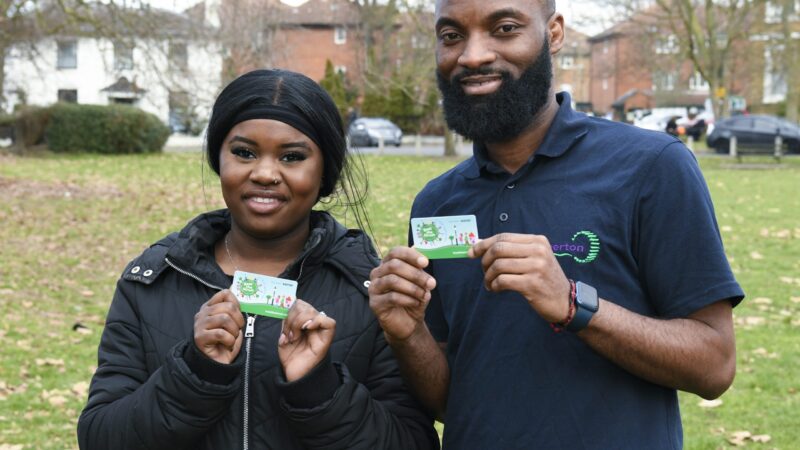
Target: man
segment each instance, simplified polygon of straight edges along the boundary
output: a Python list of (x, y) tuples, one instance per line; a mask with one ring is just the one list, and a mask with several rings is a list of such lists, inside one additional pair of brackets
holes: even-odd
[(553, 92), (551, 58), (564, 44), (564, 22), (551, 0), (439, 0), (436, 5), (437, 70), (448, 126), (474, 141), (474, 156), (429, 183), (416, 198), (411, 216), (422, 217), (475, 214), (481, 240), (470, 249), (470, 259), (429, 260), (410, 247), (393, 248), (371, 275), (370, 302), (407, 379), (422, 400), (445, 422), (444, 448), (562, 448), (635, 449), (682, 448), (682, 434), (676, 389), (692, 392), (706, 398), (717, 398), (731, 385), (735, 370), (735, 348), (731, 309), (744, 297), (731, 272), (723, 249), (707, 187), (692, 155), (676, 138), (572, 112), (568, 95)]

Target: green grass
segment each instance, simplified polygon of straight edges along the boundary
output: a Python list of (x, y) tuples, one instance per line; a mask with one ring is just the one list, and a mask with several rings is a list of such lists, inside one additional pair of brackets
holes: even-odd
[[(196, 153), (108, 157), (82, 156), (22, 158), (0, 155), (0, 399), (0, 448), (60, 449), (76, 447), (75, 426), (96, 361), (96, 349), (115, 282), (125, 264), (160, 236), (179, 228), (198, 213), (223, 206), (216, 179)], [(699, 408), (700, 399), (693, 395), (681, 395), (687, 449), (713, 449), (731, 447), (727, 439), (739, 430), (772, 437), (767, 445), (746, 441), (749, 447), (794, 449), (800, 442), (800, 342), (797, 338), (800, 323), (800, 160), (788, 157), (781, 166), (768, 159), (746, 158), (745, 163), (765, 161), (766, 170), (727, 169), (728, 159), (711, 157), (700, 159), (717, 208), (719, 222), (733, 268), (749, 297), (737, 310), (738, 372), (734, 385), (722, 398), (723, 404), (714, 408)], [(453, 166), (457, 160), (408, 157), (365, 157), (370, 177), (369, 209), (375, 234), (382, 251), (405, 242), (409, 208), (415, 194), (429, 179)]]

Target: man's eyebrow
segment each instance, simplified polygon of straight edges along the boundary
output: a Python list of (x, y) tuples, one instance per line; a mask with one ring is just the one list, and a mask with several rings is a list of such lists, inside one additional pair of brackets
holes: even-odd
[(460, 28), (461, 24), (457, 21), (453, 19), (446, 17), (441, 17), (436, 21), (435, 28), (437, 31), (446, 26), (450, 26), (458, 28)]
[[(509, 7), (507, 8), (503, 8), (493, 12), (487, 17), (487, 22), (496, 22), (502, 19), (506, 18), (527, 19), (529, 16), (517, 8)], [(438, 30), (446, 26), (452, 26), (457, 28), (461, 28), (461, 23), (453, 19), (446, 17), (440, 17), (435, 24), (435, 29)]]

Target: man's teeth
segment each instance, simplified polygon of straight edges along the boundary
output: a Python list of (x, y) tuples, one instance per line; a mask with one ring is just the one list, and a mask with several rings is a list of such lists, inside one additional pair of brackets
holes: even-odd
[(268, 198), (256, 197), (252, 197), (253, 200), (258, 203), (273, 203), (278, 201), (274, 198)]

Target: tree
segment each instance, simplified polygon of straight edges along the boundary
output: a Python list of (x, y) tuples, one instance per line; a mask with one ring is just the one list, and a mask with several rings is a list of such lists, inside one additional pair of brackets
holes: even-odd
[(348, 103), (347, 94), (344, 82), (344, 78), (340, 72), (336, 72), (330, 59), (326, 60), (325, 76), (319, 83), (329, 94), (332, 98), (338, 109), (340, 114), (343, 118), (347, 117)]
[(653, 0), (649, 1), (627, 0), (622, 1), (598, 0), (598, 4), (617, 9), (622, 17), (628, 17), (631, 24), (638, 26), (641, 33), (651, 35), (666, 31), (673, 40), (678, 50), (677, 55), (691, 63), (692, 67), (708, 83), (714, 111), (716, 117), (721, 117), (728, 113), (725, 98), (736, 86), (734, 72), (737, 56), (746, 49), (749, 33), (756, 22), (763, 0)]
[(793, 26), (797, 21), (799, 12), (795, 8), (795, 0), (781, 0), (776, 6), (780, 8), (780, 31), (777, 36), (777, 49), (771, 62), (777, 64), (783, 75), (786, 89), (786, 118), (795, 123), (798, 121), (798, 109), (800, 105), (800, 44), (793, 35), (796, 31)]

